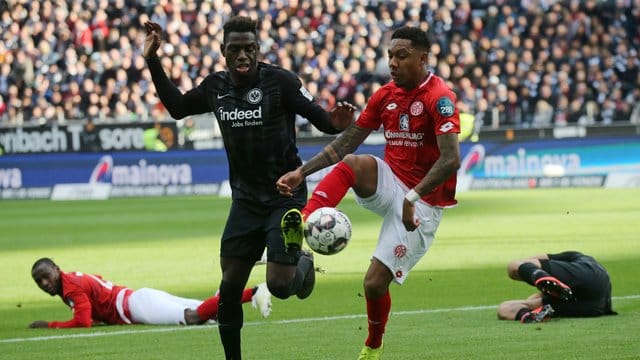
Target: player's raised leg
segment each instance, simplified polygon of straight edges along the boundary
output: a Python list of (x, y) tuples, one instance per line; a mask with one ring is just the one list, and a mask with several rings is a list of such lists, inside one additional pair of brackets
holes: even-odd
[(314, 190), (310, 199), (302, 211), (303, 220), (305, 219), (314, 211), (323, 207), (336, 207), (344, 197), (349, 189), (356, 183), (356, 176), (352, 167), (348, 163), (353, 162), (354, 155), (347, 155), (344, 161), (339, 162), (327, 175), (323, 177)]

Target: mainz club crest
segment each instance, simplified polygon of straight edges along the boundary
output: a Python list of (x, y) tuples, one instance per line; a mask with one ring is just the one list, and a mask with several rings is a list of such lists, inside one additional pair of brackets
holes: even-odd
[(421, 101), (416, 101), (412, 103), (410, 107), (410, 111), (411, 115), (415, 116), (419, 116), (423, 112), (424, 108), (424, 106)]

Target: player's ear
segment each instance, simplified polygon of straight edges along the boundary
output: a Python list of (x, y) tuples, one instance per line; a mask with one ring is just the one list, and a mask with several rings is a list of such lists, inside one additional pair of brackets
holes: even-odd
[(428, 63), (428, 51), (424, 51), (423, 49), (420, 54), (420, 60), (423, 65), (429, 64)]

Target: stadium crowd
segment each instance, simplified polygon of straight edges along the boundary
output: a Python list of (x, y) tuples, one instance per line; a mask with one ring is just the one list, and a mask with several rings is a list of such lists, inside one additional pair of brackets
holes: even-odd
[[(395, 1), (365, 0), (229, 0), (83, 0), (0, 0), (0, 126), (63, 123), (68, 120), (119, 121), (153, 121), (171, 118), (158, 100), (142, 55), (145, 20), (158, 22), (167, 32), (162, 52), (163, 64), (180, 88), (188, 89), (199, 83), (207, 73), (224, 69), (224, 59), (219, 55), (223, 23), (235, 13), (260, 19), (259, 37), (263, 61), (274, 63), (297, 73), (310, 92), (328, 109), (344, 99), (361, 108), (372, 93), (389, 79), (385, 47), (391, 30), (406, 24), (418, 26), (427, 31), (432, 41), (430, 67), (448, 82), (458, 95), (460, 112), (474, 117), (476, 124), (481, 126), (542, 127), (572, 124), (610, 124), (614, 122), (640, 122), (640, 0), (597, 1), (511, 0), (401, 0)], [(307, 123), (300, 118), (300, 131), (310, 131)]]

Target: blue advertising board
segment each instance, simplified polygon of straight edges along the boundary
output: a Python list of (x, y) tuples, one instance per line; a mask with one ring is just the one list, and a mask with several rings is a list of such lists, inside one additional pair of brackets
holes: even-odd
[[(216, 194), (228, 178), (228, 164), (224, 149), (198, 151), (186, 150), (163, 152), (143, 152), (24, 154), (9, 155), (0, 157), (0, 198), (48, 198), (57, 184), (108, 184), (111, 188), (111, 196), (138, 196), (180, 194)], [(640, 137), (628, 137), (549, 140), (518, 142), (461, 143), (462, 163), (458, 178), (470, 189), (554, 186), (606, 186), (609, 177), (623, 175), (623, 186), (640, 186)], [(357, 152), (383, 156), (384, 146), (363, 144)], [(320, 151), (322, 146), (301, 146), (300, 155), (303, 160), (307, 160)], [(325, 169), (308, 178), (309, 182), (316, 182), (329, 170)]]

